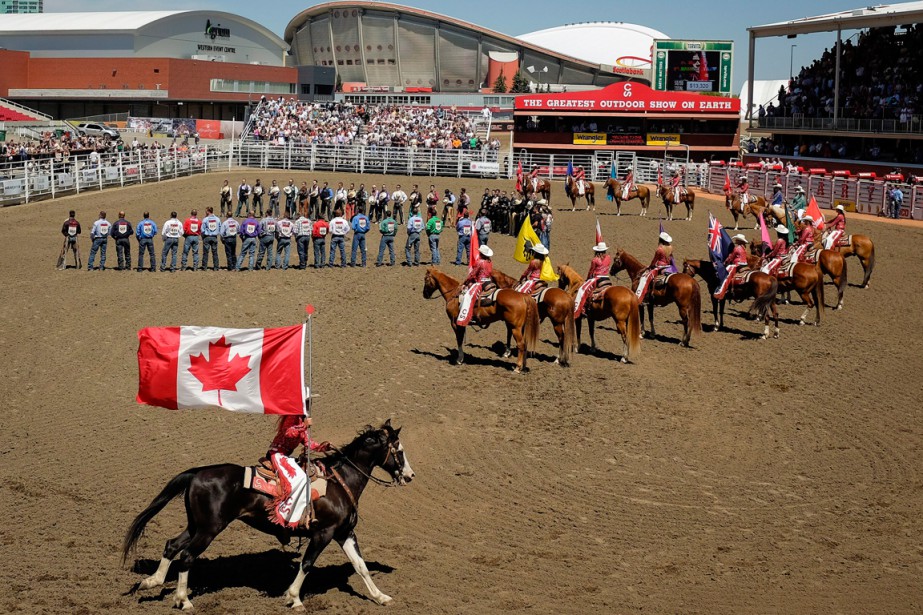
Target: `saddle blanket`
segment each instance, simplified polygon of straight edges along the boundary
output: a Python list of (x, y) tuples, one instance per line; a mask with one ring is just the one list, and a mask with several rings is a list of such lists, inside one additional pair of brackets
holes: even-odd
[(748, 283), (751, 277), (755, 272), (755, 270), (746, 270), (742, 272), (736, 273), (733, 280), (733, 284), (736, 285), (744, 284)]
[[(245, 489), (251, 489), (265, 494), (274, 498), (278, 497), (281, 493), (278, 476), (274, 471), (263, 466), (245, 466), (244, 470), (243, 485)], [(326, 495), (327, 485), (327, 479), (323, 477), (320, 467), (315, 464), (315, 472), (311, 479), (311, 498), (313, 502)]]
[(460, 302), (460, 311), (455, 323), (461, 326), (467, 326), (474, 316), (474, 312), (477, 307), (485, 307), (495, 302), (500, 289), (495, 289), (487, 293), (480, 293), (481, 284), (477, 284), (471, 286), (462, 296)]
[(585, 187), (585, 183), (583, 180), (579, 180), (576, 182), (577, 186), (577, 191), (578, 195), (583, 196), (585, 195), (586, 185)]
[(814, 248), (807, 250), (803, 253), (799, 262), (804, 262), (810, 264), (817, 264), (821, 249)]
[(551, 288), (547, 286), (532, 294), (532, 297), (535, 299), (536, 303), (541, 303), (549, 289)]
[(852, 247), (852, 241), (853, 235), (842, 235), (836, 243), (836, 247)]
[(797, 264), (797, 261), (793, 261), (789, 259), (785, 259), (782, 263), (776, 272), (776, 277), (780, 279), (788, 278), (793, 276), (794, 269)]

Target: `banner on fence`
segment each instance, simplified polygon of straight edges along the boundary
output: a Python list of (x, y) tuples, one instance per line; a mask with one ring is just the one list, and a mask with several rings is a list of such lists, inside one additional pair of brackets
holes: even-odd
[(679, 145), (681, 141), (681, 135), (677, 133), (647, 133), (646, 138), (646, 145), (651, 146)]
[(472, 161), (470, 163), (470, 169), (472, 172), (497, 174), (500, 170), (500, 166), (498, 162)]
[(46, 175), (41, 175), (32, 177), (32, 190), (39, 191), (45, 191), (50, 189), (50, 177)]
[(195, 128), (199, 135), (203, 139), (221, 139), (221, 120), (196, 120)]
[(15, 196), (24, 192), (24, 180), (6, 180), (2, 182), (4, 196)]
[(582, 132), (573, 134), (573, 144), (578, 145), (605, 145), (607, 141), (607, 137), (606, 133), (593, 133)]

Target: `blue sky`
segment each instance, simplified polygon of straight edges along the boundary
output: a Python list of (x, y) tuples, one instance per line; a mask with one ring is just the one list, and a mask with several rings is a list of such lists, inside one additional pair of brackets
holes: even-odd
[[(569, 23), (585, 21), (621, 21), (643, 25), (656, 29), (675, 39), (714, 39), (735, 41), (734, 91), (738, 93), (746, 77), (748, 46), (747, 27), (862, 7), (869, 3), (823, 0), (772, 0), (768, 2), (753, 2), (749, 0), (713, 0), (696, 2), (669, 0), (638, 2), (625, 2), (621, 0), (529, 0), (525, 2), (498, 2), (494, 0), (467, 0), (460, 2), (413, 0), (408, 5), (465, 20), (507, 34), (516, 35)], [(258, 2), (251, 0), (133, 0), (130, 4), (120, 0), (45, 0), (45, 12), (190, 9), (214, 9), (239, 14), (263, 24), (281, 36), (289, 20), (314, 3), (289, 0)], [(835, 33), (823, 33), (791, 40), (785, 38), (757, 40), (756, 79), (787, 79), (792, 44), (798, 45), (794, 50), (794, 73), (835, 43)]]

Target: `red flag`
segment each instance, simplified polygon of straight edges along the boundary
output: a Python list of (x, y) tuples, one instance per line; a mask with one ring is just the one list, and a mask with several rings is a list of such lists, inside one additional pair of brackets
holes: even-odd
[(813, 195), (812, 195), (806, 208), (804, 215), (813, 219), (817, 230), (824, 230), (825, 226), (825, 222), (824, 217)]
[(596, 244), (602, 243), (603, 241), (603, 237), (598, 217), (596, 219)]
[(138, 403), (174, 409), (194, 407), (217, 406), (234, 411), (255, 413), (304, 415), (306, 411), (304, 397), (304, 325), (270, 329), (231, 329), (212, 327), (151, 327), (140, 330), (138, 356), (139, 376)]
[[(468, 276), (470, 276), (479, 263), (480, 259), (478, 236), (476, 232), (472, 232), (471, 235)], [(529, 223), (527, 218), (525, 223)]]
[(726, 177), (723, 189), (724, 189), (725, 194), (730, 194), (732, 186), (728, 170), (726, 170)]
[(522, 161), (520, 160), (518, 164), (516, 175), (517, 182), (516, 183), (516, 192), (522, 192), (523, 184), (523, 172)]

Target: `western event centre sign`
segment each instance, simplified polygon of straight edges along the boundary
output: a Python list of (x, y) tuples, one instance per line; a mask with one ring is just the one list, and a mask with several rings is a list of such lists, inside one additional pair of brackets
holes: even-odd
[(653, 89), (661, 91), (699, 92), (729, 94), (731, 90), (731, 83), (733, 56), (733, 41), (692, 41), (655, 39), (653, 45)]
[(515, 111), (605, 112), (615, 113), (624, 112), (715, 114), (740, 114), (740, 100), (736, 98), (727, 98), (693, 93), (656, 91), (641, 84), (630, 82), (623, 82), (610, 85), (598, 90), (539, 95), (535, 94), (520, 96), (515, 99)]

